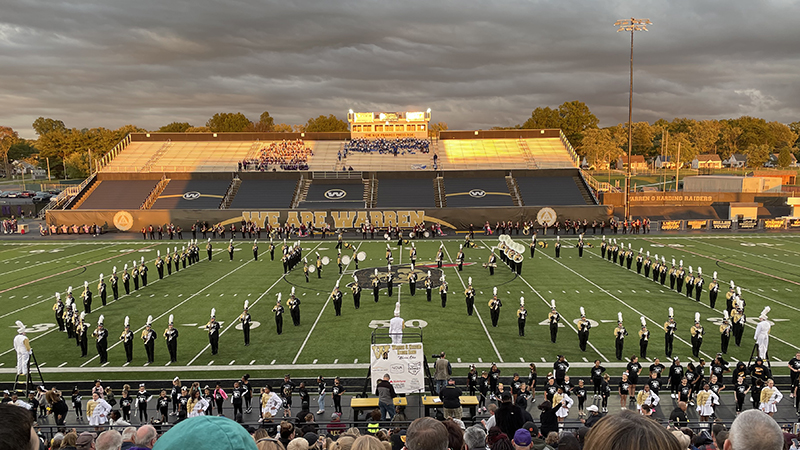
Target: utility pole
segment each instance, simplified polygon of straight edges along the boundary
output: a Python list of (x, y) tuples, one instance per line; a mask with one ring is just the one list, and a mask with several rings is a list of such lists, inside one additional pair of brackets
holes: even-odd
[(675, 186), (675, 191), (678, 192), (679, 184), (680, 159), (681, 142), (679, 140), (677, 150), (677, 152), (676, 175)]
[(631, 18), (615, 21), (614, 26), (618, 27), (617, 32), (622, 31), (631, 32), (630, 63), (629, 106), (628, 129), (628, 164), (625, 181), (625, 194), (624, 198), (625, 202), (624, 214), (626, 219), (630, 219), (630, 202), (631, 168), (632, 134), (632, 108), (633, 86), (633, 53), (634, 31), (648, 31), (647, 26), (653, 23), (648, 19), (639, 19)]

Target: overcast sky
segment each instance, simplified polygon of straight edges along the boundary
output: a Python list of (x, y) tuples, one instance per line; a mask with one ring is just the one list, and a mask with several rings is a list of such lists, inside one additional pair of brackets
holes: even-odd
[(605, 0), (517, 1), (381, 0), (266, 1), (238, 0), (118, 0), (86, 1), (0, 0), (0, 125), (12, 126), (25, 138), (35, 138), (30, 125), (39, 116), (63, 120), (68, 127), (118, 127), (129, 123), (152, 130), (175, 120), (201, 126), (214, 112), (242, 112), (254, 120), (267, 109), (279, 123), (303, 123), (310, 117), (328, 113), (344, 118), (349, 108), (359, 111), (397, 111), (433, 109), (433, 121), (446, 121), (451, 129), (473, 129), (522, 123), (538, 105), (554, 107), (566, 101), (583, 100), (606, 127), (627, 120), (630, 34), (615, 33), (614, 20), (632, 17), (652, 19), (650, 30), (635, 35), (635, 76), (634, 121), (681, 117), (700, 119), (754, 116), (786, 123), (800, 120), (800, 1), (720, 0), (623, 1)]

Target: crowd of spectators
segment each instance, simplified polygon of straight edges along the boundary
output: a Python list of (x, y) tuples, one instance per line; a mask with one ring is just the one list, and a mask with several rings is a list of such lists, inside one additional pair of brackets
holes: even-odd
[(407, 153), (414, 154), (418, 152), (425, 153), (429, 153), (430, 149), (430, 141), (426, 139), (409, 138), (387, 139), (383, 138), (375, 139), (365, 139), (363, 138), (353, 139), (345, 143), (343, 151), (342, 157), (346, 158), (348, 152), (355, 152), (384, 154), (403, 155)]
[(13, 234), (17, 233), (18, 229), (18, 221), (13, 215), (11, 218), (2, 220), (2, 230), (3, 234)]
[(291, 141), (273, 142), (268, 146), (260, 149), (256, 158), (242, 160), (239, 164), (239, 171), (259, 171), (263, 172), (277, 167), (283, 170), (308, 170), (308, 158), (314, 155), (312, 149), (307, 146), (302, 139)]

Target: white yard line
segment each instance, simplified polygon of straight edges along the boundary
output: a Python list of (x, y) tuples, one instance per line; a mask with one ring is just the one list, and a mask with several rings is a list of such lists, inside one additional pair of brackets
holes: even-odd
[[(9, 274), (29, 269), (42, 265), (48, 264), (60, 261), (69, 258), (73, 258), (79, 255), (94, 252), (99, 250), (97, 249), (93, 249), (75, 254), (64, 256), (63, 257), (27, 266), (7, 272), (1, 273), (0, 275), (9, 275)], [(119, 243), (114, 245), (120, 245)]]
[[(292, 365), (296, 363), (303, 350), (315, 328), (330, 301), (331, 297), (329, 295), (307, 335), (299, 349), (295, 357), (292, 362)], [(343, 278), (344, 274), (349, 266), (349, 263), (343, 271), (339, 278), (339, 282)], [(356, 247), (356, 253), (360, 249), (362, 242)]]
[[(500, 362), (504, 361), (500, 354), (498, 349), (485, 324), (481, 316), (478, 308), (474, 308), (474, 312), (476, 313), (481, 325), (485, 332)], [(458, 266), (453, 267), (453, 268), (461, 283), (464, 290), (466, 290), (466, 285), (463, 279), (458, 271)], [(452, 264), (452, 259), (446, 246), (444, 248), (448, 261)], [(440, 240), (440, 244), (444, 243)]]
[[(518, 275), (518, 278), (525, 283), (534, 294), (538, 296), (548, 308), (552, 305), (527, 281), (527, 280), (520, 275)], [(608, 358), (603, 355), (591, 342), (592, 341), (587, 341), (587, 344), (591, 346), (599, 356), (607, 362), (609, 362)], [(571, 330), (578, 334), (578, 331), (567, 318), (564, 322)], [(482, 243), (486, 244), (481, 240)]]

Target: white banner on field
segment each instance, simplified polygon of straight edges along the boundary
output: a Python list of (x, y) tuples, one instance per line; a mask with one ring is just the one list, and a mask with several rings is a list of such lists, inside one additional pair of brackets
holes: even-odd
[(377, 344), (371, 345), (371, 367), (372, 393), (374, 394), (377, 384), (385, 374), (390, 374), (390, 380), (397, 394), (409, 394), (423, 391), (425, 386), (424, 369), (424, 352), (422, 343), (406, 343), (404, 344)]

